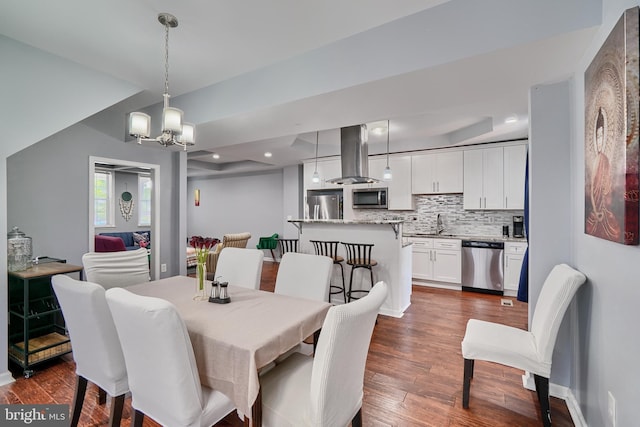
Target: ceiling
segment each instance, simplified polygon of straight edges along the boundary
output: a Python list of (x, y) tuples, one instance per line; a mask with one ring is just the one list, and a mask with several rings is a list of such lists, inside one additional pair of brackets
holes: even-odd
[[(140, 88), (136, 95), (104, 109), (124, 115), (133, 110), (157, 111), (164, 85), (164, 29), (156, 20), (158, 12), (170, 12), (178, 18), (179, 26), (170, 32), (170, 89), (172, 104), (185, 110), (185, 120), (196, 122), (197, 145), (189, 149), (188, 173), (190, 177), (245, 173), (295, 164), (315, 156), (317, 135), (319, 156), (339, 155), (339, 127), (390, 120), (389, 146), (392, 152), (522, 138), (528, 135), (528, 96), (530, 87), (570, 77), (599, 25), (601, 1), (591, 0), (520, 2), (493, 0), (479, 4), (472, 0), (326, 0), (315, 3), (297, 0), (248, 1), (216, 0), (111, 0), (102, 2), (33, 0), (21, 2), (0, 1), (0, 33), (12, 39), (117, 78)], [(385, 153), (387, 135), (369, 135), (369, 154)], [(506, 117), (517, 117), (515, 123), (505, 123)], [(152, 122), (159, 122), (158, 114), (152, 115)], [(213, 152), (221, 154), (218, 160), (212, 159)], [(270, 158), (263, 157), (266, 150), (274, 155)]]

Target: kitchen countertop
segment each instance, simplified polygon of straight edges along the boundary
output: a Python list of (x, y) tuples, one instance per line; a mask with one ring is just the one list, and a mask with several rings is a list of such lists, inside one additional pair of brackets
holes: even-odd
[(439, 235), (435, 234), (419, 233), (403, 233), (403, 237), (431, 238), (451, 239), (468, 240), (482, 241), (499, 242), (512, 242), (527, 243), (526, 238), (520, 238), (510, 237), (506, 238), (502, 236), (494, 236), (462, 235), (457, 235), (444, 233)]
[(287, 222), (313, 223), (343, 224), (397, 224), (404, 223), (404, 220), (354, 220), (332, 219), (288, 219)]

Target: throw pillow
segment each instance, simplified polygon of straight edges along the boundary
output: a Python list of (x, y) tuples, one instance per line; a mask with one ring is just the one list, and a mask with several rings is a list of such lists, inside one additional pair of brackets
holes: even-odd
[(134, 242), (136, 246), (147, 247), (149, 244), (149, 234), (147, 233), (139, 233), (133, 232), (133, 236)]

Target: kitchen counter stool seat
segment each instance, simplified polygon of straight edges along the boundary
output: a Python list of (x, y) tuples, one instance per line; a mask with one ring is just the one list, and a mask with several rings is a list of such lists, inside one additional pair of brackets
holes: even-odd
[(333, 264), (339, 266), (341, 270), (342, 286), (335, 285), (330, 282), (329, 303), (331, 299), (331, 295), (343, 294), (344, 302), (347, 303), (347, 297), (345, 283), (343, 263), (345, 259), (337, 254), (339, 241), (329, 241), (311, 240), (312, 245), (313, 244), (316, 255), (321, 255), (330, 257), (333, 261)]
[(360, 289), (355, 290), (352, 288), (353, 282), (353, 277), (354, 271), (358, 268), (365, 268), (369, 270), (370, 274), (371, 286), (373, 286), (375, 282), (374, 281), (372, 267), (376, 266), (378, 262), (370, 257), (374, 244), (358, 243), (351, 243), (341, 242), (345, 247), (347, 256), (346, 263), (351, 266), (349, 289), (347, 293), (349, 303), (352, 299), (359, 299), (360, 297), (357, 298), (353, 297), (353, 293), (363, 293), (367, 294), (370, 290)]

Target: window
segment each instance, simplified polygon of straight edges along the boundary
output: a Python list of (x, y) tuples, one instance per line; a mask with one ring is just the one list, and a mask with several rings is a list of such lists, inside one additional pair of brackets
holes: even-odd
[(114, 217), (113, 176), (110, 171), (100, 170), (96, 170), (94, 174), (94, 226), (99, 227), (107, 227), (114, 226)]
[(147, 226), (151, 225), (151, 205), (152, 181), (150, 176), (138, 175), (138, 191), (139, 197), (138, 216), (138, 226)]

